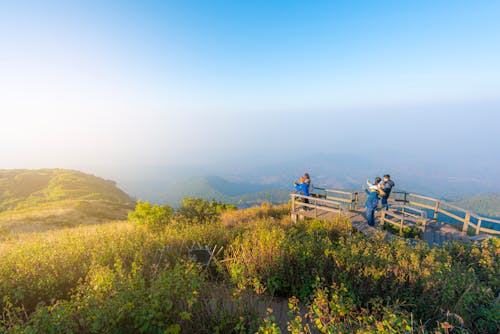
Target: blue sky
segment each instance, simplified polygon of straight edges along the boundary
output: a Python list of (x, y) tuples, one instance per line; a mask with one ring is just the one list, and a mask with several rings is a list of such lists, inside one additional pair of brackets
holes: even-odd
[[(77, 167), (92, 164), (199, 164), (241, 160), (277, 159), (296, 154), (352, 151), (373, 155), (373, 146), (397, 156), (409, 148), (424, 159), (429, 156), (459, 159), (465, 149), (477, 156), (500, 156), (500, 137), (496, 133), (500, 118), (500, 2), (494, 1), (127, 1), (0, 1), (0, 110), (3, 120), (0, 124), (2, 167)], [(384, 134), (407, 137), (405, 141), (383, 141)], [(431, 147), (437, 138), (450, 157)], [(314, 146), (306, 143), (311, 137), (318, 141)]]

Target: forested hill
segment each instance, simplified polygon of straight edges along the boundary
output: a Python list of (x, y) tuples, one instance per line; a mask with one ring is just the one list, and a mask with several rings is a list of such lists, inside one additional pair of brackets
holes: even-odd
[(109, 220), (124, 219), (127, 213), (133, 206), (133, 201), (126, 193), (119, 189), (113, 181), (107, 180), (77, 171), (62, 169), (41, 169), (39, 170), (0, 170), (0, 227), (10, 230), (25, 231), (40, 230), (94, 223), (98, 223)]
[(176, 207), (184, 197), (201, 197), (210, 200), (215, 200), (235, 205), (241, 208), (249, 207), (255, 205), (259, 205), (265, 202), (276, 204), (285, 203), (289, 200), (289, 194), (290, 190), (284, 190), (278, 186), (257, 183), (233, 182), (217, 176), (206, 176), (202, 177), (196, 177), (168, 186), (157, 196), (145, 196), (146, 198), (150, 197), (154, 202), (165, 203)]
[(500, 218), (500, 193), (485, 193), (482, 194), (458, 196), (451, 199), (457, 206), (470, 210), (478, 214), (494, 218)]

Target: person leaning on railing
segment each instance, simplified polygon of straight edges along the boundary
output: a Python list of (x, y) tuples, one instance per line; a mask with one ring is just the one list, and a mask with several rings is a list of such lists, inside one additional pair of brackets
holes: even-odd
[(363, 187), (365, 191), (368, 195), (368, 197), (365, 203), (366, 211), (366, 216), (368, 225), (373, 226), (375, 225), (375, 220), (374, 213), (378, 206), (379, 196), (385, 195), (382, 189), (382, 186), (379, 182), (378, 184), (372, 185), (367, 188)]
[[(309, 188), (309, 184), (306, 179), (305, 180), (302, 176), (299, 181), (300, 182), (294, 182), (294, 187), (296, 191), (305, 196), (310, 196)], [(309, 203), (308, 199), (306, 198), (304, 198), (304, 203)]]

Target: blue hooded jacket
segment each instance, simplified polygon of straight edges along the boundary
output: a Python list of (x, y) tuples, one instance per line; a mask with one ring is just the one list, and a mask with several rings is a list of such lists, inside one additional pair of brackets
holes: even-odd
[(378, 193), (375, 191), (370, 191), (367, 189), (365, 189), (365, 191), (368, 195), (368, 197), (365, 203), (365, 207), (369, 208), (374, 209), (378, 206)]
[(309, 190), (309, 186), (308, 183), (304, 182), (300, 184), (297, 184), (295, 187), (296, 191), (298, 191), (305, 196), (310, 196)]

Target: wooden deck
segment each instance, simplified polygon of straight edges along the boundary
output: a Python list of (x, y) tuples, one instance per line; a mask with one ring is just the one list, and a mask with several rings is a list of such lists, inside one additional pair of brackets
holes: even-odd
[[(390, 224), (400, 229), (401, 236), (404, 227), (412, 226), (421, 230), (422, 239), (406, 239), (413, 243), (424, 241), (430, 246), (442, 247), (445, 243), (454, 241), (467, 242), (486, 239), (492, 236), (488, 234), (481, 234), (471, 237), (467, 234), (469, 225), (474, 225), (467, 221), (470, 217), (470, 213), (466, 215), (467, 218), (461, 220), (464, 224), (463, 229), (437, 220), (437, 214), (432, 218), (427, 218), (426, 212), (421, 210), (417, 205), (408, 205), (409, 201), (402, 204), (396, 200), (392, 200), (389, 210), (380, 210), (376, 212), (376, 227), (368, 226), (365, 216), (365, 209), (359, 207), (360, 197), (357, 193), (353, 194), (342, 191), (334, 191), (337, 195), (320, 198), (313, 196), (308, 197), (296, 194), (291, 194), (292, 200), (292, 209), (291, 214), (294, 221), (308, 218), (326, 220), (335, 219), (340, 216), (348, 219), (354, 228), (365, 234), (370, 235), (377, 233), (383, 233), (387, 240), (401, 237), (381, 229), (384, 223)], [(478, 233), (478, 226), (473, 226)]]

